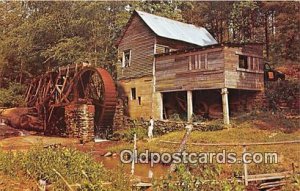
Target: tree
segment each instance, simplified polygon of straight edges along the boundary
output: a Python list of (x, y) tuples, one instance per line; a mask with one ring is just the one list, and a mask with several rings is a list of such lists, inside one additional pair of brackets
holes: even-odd
[(230, 22), (230, 11), (232, 10), (233, 2), (191, 2), (182, 6), (182, 12), (184, 20), (189, 23), (206, 28), (214, 37), (219, 43), (230, 41), (230, 31), (229, 26)]
[(130, 4), (131, 11), (135, 9), (157, 15), (180, 21), (184, 21), (183, 20), (180, 8), (182, 6), (186, 3), (178, 1), (151, 1), (147, 0), (145, 1), (141, 1)]
[(283, 60), (282, 58), (289, 60), (300, 61), (300, 46), (299, 48), (300, 40), (300, 2), (283, 2), (277, 3), (274, 11), (275, 13), (274, 39), (272, 44), (273, 54), (274, 60)]
[[(77, 62), (88, 61), (93, 64), (102, 66), (113, 72), (116, 50), (114, 44), (121, 30), (126, 23), (130, 15), (125, 7), (128, 3), (104, 2), (27, 2), (23, 3), (15, 2), (1, 2), (0, 4), (5, 13), (0, 22), (9, 26), (1, 28), (1, 44), (0, 53), (2, 73), (4, 79), (6, 73), (11, 74), (6, 76), (10, 80), (22, 82), (24, 77), (27, 78), (41, 73), (50, 68), (63, 65), (76, 63)], [(12, 22), (9, 18), (15, 18), (19, 15), (23, 15), (17, 22)], [(15, 25), (9, 28), (11, 22)]]
[(204, 27), (221, 43), (226, 42), (263, 42), (265, 46), (266, 57), (276, 61), (282, 59), (299, 60), (299, 2), (214, 2), (195, 2), (161, 1), (117, 2), (45, 2), (25, 1), (21, 2), (1, 1), (0, 6), (0, 56), (0, 87), (8, 87), (8, 82), (11, 81), (24, 83), (27, 79), (42, 73), (50, 68), (85, 61), (106, 68), (113, 74), (115, 73), (116, 53), (115, 43), (134, 9), (140, 10)]

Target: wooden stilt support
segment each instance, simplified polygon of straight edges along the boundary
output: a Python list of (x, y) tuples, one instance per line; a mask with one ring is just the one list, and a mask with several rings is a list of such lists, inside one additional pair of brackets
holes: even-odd
[(187, 91), (187, 117), (188, 121), (191, 121), (192, 120), (193, 112), (193, 104), (192, 95), (192, 91)]
[(160, 93), (160, 103), (159, 101), (160, 107), (160, 120), (163, 120), (164, 119), (163, 115), (164, 117), (164, 113), (165, 109), (164, 111), (163, 98), (163, 93)]
[(228, 96), (228, 92), (227, 88), (222, 88), (222, 93), (221, 91), (222, 96), (222, 100), (223, 114), (223, 120), (225, 125), (229, 125), (230, 124), (229, 115), (229, 107)]

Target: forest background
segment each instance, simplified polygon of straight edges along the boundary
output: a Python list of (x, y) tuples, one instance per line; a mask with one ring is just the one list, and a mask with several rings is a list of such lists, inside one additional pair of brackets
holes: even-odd
[(106, 68), (116, 78), (117, 50), (115, 44), (132, 13), (135, 9), (204, 27), (210, 32), (219, 43), (230, 42), (234, 43), (259, 42), (264, 44), (264, 58), (277, 66), (299, 64), (300, 42), (299, 32), (300, 26), (300, 1), (288, 2), (237, 1), (231, 2), (218, 1), (204, 2), (162, 1), (102, 2), (37, 2), (23, 1), (19, 2), (9, 1), (0, 1), (0, 106), (12, 107), (22, 105), (22, 94), (26, 86), (33, 77), (43, 73), (49, 69), (75, 63), (86, 62)]

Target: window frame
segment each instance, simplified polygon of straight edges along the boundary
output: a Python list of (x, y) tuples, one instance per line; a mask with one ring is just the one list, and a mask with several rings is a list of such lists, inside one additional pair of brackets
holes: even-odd
[[(132, 53), (131, 49), (126, 49), (128, 50), (124, 50), (122, 54), (122, 67), (125, 68), (130, 67), (132, 58)], [(125, 61), (126, 55), (127, 54), (129, 54), (129, 58), (128, 63), (127, 65)]]
[(164, 47), (164, 53), (170, 53), (171, 50), (170, 47), (166, 47), (168, 46)]
[[(200, 54), (194, 54), (189, 56), (189, 60), (188, 67), (189, 65), (188, 69), (191, 70), (208, 70), (208, 53), (204, 53)], [(204, 66), (204, 68), (201, 67)]]
[[(259, 73), (263, 73), (264, 71), (264, 69), (262, 65), (262, 61), (263, 61), (261, 57), (253, 55), (249, 55), (240, 53), (236, 53), (237, 57), (238, 55), (237, 70), (240, 71), (250, 72)], [(244, 60), (247, 60), (247, 68), (240, 67), (240, 57), (246, 57), (247, 59), (244, 58)]]
[[(249, 63), (250, 59), (249, 61), (249, 56), (240, 54), (238, 56), (238, 68), (241, 69), (245, 70), (249, 70)], [(243, 57), (244, 65), (245, 66), (247, 67), (241, 67), (241, 57)]]
[(136, 100), (137, 96), (137, 93), (136, 88), (131, 88), (131, 100)]

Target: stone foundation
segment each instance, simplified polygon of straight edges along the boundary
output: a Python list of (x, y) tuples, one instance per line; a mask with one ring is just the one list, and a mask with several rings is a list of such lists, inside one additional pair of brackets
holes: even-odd
[(70, 137), (78, 138), (83, 142), (88, 142), (93, 140), (94, 138), (94, 116), (95, 110), (94, 105), (80, 104), (73, 104), (65, 107), (65, 117), (67, 136)]
[[(154, 134), (157, 135), (161, 135), (176, 131), (183, 130), (185, 130), (185, 127), (189, 124), (188, 122), (180, 121), (159, 120), (158, 120), (157, 119), (154, 123)], [(221, 130), (223, 129), (223, 125), (220, 121), (220, 124), (210, 124), (203, 122), (196, 122), (194, 123), (193, 124), (193, 131), (210, 131)], [(149, 121), (139, 120), (132, 120), (128, 118), (127, 119), (126, 125), (127, 124), (126, 128), (143, 128), (148, 129), (149, 123)]]
[(116, 107), (115, 113), (113, 121), (113, 130), (115, 131), (121, 129), (123, 129), (125, 125), (125, 121), (124, 119), (125, 113), (124, 108), (125, 110), (124, 101), (122, 99), (118, 99), (118, 103)]

